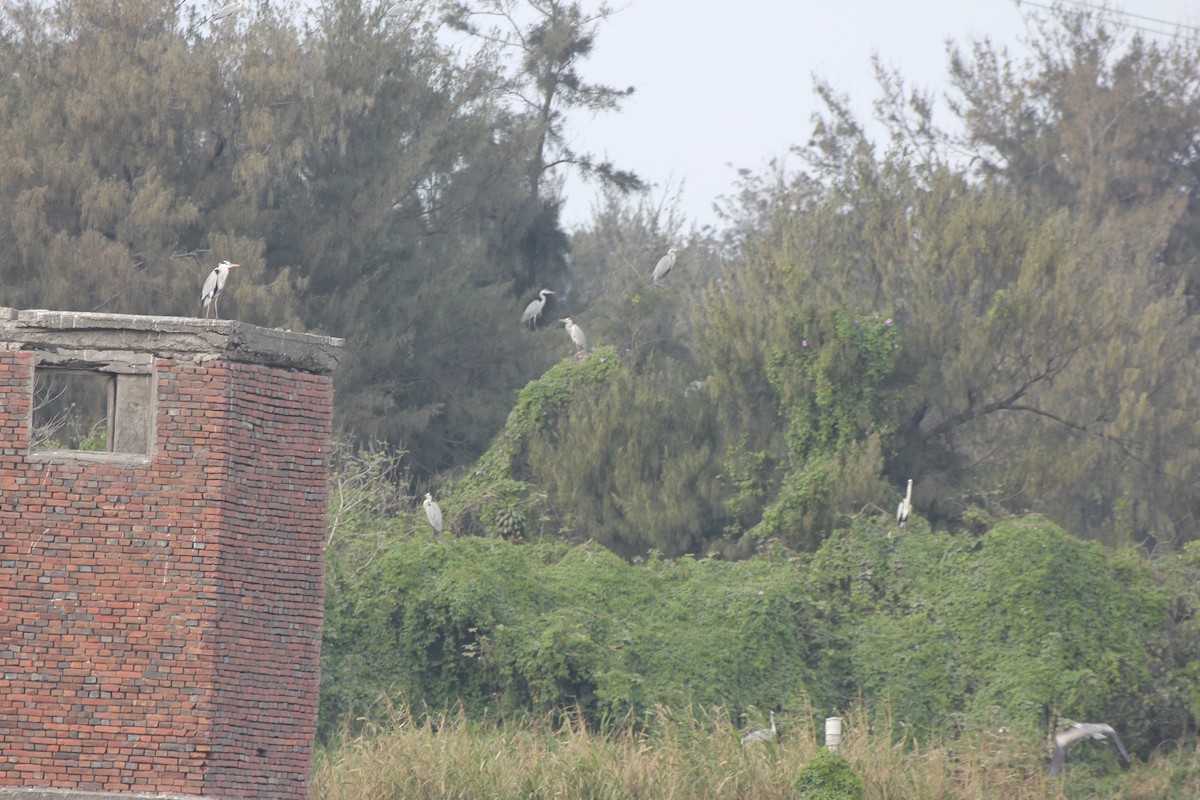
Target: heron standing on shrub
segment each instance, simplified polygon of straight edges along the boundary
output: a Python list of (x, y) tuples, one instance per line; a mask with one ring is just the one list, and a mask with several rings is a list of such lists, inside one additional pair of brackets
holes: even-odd
[(568, 317), (559, 320), (565, 324), (565, 329), (576, 347), (577, 352), (582, 352), (587, 350), (587, 343), (585, 335), (581, 328)]
[(423, 505), (429, 522), (436, 534), (441, 534), (443, 527), (443, 516), (439, 505), (433, 499), (431, 493), (426, 493)]
[(907, 488), (906, 495), (900, 503), (897, 510), (897, 519), (900, 529), (904, 529), (912, 510), (911, 499), (912, 494), (913, 480), (909, 479), (907, 483)]

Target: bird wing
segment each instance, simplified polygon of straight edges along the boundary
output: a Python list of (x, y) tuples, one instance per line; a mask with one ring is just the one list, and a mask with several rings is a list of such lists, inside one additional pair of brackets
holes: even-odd
[(1115, 730), (1110, 729), (1112, 738), (1117, 748), (1120, 755), (1123, 768), (1128, 768), (1131, 762), (1130, 757), (1121, 739)]
[(1120, 755), (1123, 767), (1128, 767), (1130, 762), (1129, 755), (1121, 739), (1116, 731), (1112, 726), (1102, 723), (1078, 723), (1078, 727), (1090, 735), (1094, 738), (1111, 738), (1117, 749)]
[(541, 307), (538, 300), (534, 300), (529, 303), (523, 313), (521, 319), (522, 322), (528, 322), (535, 318), (540, 313)]
[(201, 300), (201, 304), (206, 306), (210, 303), (217, 291), (219, 291), (218, 283), (219, 277), (219, 268), (215, 268), (210, 273), (203, 284)]
[(674, 255), (666, 255), (659, 260), (652, 274), (652, 280), (657, 281), (663, 278), (669, 273), (673, 266), (674, 262)]

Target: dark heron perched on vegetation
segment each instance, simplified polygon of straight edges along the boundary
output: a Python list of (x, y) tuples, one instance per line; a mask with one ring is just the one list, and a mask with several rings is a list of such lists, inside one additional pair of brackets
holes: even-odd
[(539, 299), (535, 299), (529, 303), (522, 314), (521, 321), (524, 324), (531, 324), (535, 331), (537, 327), (537, 320), (541, 315), (547, 301), (546, 295), (551, 294), (556, 294), (553, 290), (543, 289), (539, 293)]

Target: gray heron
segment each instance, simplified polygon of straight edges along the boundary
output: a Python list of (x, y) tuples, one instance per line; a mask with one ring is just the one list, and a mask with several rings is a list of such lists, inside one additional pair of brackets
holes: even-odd
[(537, 320), (541, 315), (547, 301), (547, 295), (556, 294), (553, 290), (543, 289), (539, 293), (539, 298), (532, 301), (528, 304), (523, 313), (521, 319), (522, 324), (532, 324), (532, 329), (536, 331), (537, 325)]
[(666, 277), (673, 268), (675, 264), (678, 251), (677, 247), (671, 246), (666, 255), (659, 260), (652, 273), (652, 283), (657, 284)]
[(1057, 775), (1062, 772), (1068, 751), (1076, 744), (1087, 739), (1102, 741), (1111, 739), (1118, 751), (1122, 767), (1127, 769), (1130, 764), (1129, 755), (1116, 731), (1109, 725), (1102, 723), (1074, 723), (1066, 729), (1055, 734), (1055, 743), (1050, 768), (1050, 775)]
[(775, 739), (777, 735), (777, 731), (774, 711), (770, 710), (769, 714), (770, 720), (770, 728), (757, 730), (751, 732), (743, 736), (741, 740), (743, 744), (761, 741), (767, 741)]
[(223, 259), (208, 276), (203, 285), (201, 303), (205, 310), (205, 318), (208, 319), (208, 312), (211, 305), (214, 317), (219, 319), (218, 299), (227, 281), (229, 270), (241, 266)]
[(587, 342), (583, 330), (568, 317), (559, 320), (565, 324), (566, 331), (575, 345), (577, 352), (582, 352), (587, 350)]
[(423, 504), (427, 518), (431, 526), (437, 534), (441, 534), (443, 527), (443, 516), (439, 505), (433, 499), (431, 493), (426, 493)]
[(907, 483), (907, 489), (905, 497), (900, 503), (897, 509), (897, 521), (901, 529), (904, 529), (912, 509), (911, 501), (913, 480), (909, 479)]
[(210, 21), (215, 22), (225, 19), (241, 11), (244, 5), (244, 2), (232, 2), (227, 4), (217, 11), (212, 17)]

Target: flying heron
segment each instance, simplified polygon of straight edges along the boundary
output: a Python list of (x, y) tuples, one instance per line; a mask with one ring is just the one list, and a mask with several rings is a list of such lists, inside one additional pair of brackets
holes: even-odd
[(1055, 743), (1050, 768), (1050, 775), (1057, 775), (1062, 772), (1068, 751), (1081, 741), (1088, 739), (1103, 741), (1111, 739), (1118, 751), (1122, 768), (1128, 768), (1130, 764), (1129, 755), (1116, 731), (1109, 725), (1102, 723), (1075, 723), (1066, 729), (1055, 734)]
[(673, 246), (668, 249), (667, 254), (660, 259), (654, 269), (652, 275), (652, 283), (657, 284), (662, 280), (664, 280), (675, 265), (678, 249), (677, 247)]
[(203, 285), (201, 303), (205, 310), (205, 317), (207, 320), (210, 304), (212, 309), (214, 317), (219, 319), (218, 300), (227, 280), (229, 269), (241, 266), (223, 259), (208, 276)]
[(774, 711), (770, 710), (769, 714), (770, 720), (770, 729), (761, 729), (753, 731), (743, 736), (741, 740), (743, 744), (753, 742), (774, 740), (777, 735), (777, 731)]
[(543, 289), (539, 293), (539, 298), (532, 301), (528, 304), (523, 313), (521, 319), (522, 324), (532, 324), (532, 329), (536, 331), (537, 325), (537, 320), (541, 315), (547, 301), (547, 295), (556, 294), (553, 290)]
[(210, 21), (215, 22), (225, 19), (239, 12), (245, 4), (240, 2), (232, 2), (227, 4), (217, 11), (212, 17)]
[(907, 490), (904, 498), (900, 503), (897, 510), (897, 521), (901, 529), (904, 529), (912, 509), (911, 501), (913, 480), (909, 479), (907, 483)]
[(431, 526), (437, 534), (441, 534), (443, 527), (443, 519), (442, 512), (439, 505), (433, 499), (431, 493), (426, 493), (423, 505), (429, 522)]
[(577, 352), (582, 352), (587, 350), (587, 343), (585, 335), (581, 328), (568, 317), (558, 320), (565, 324), (565, 329), (576, 347)]

